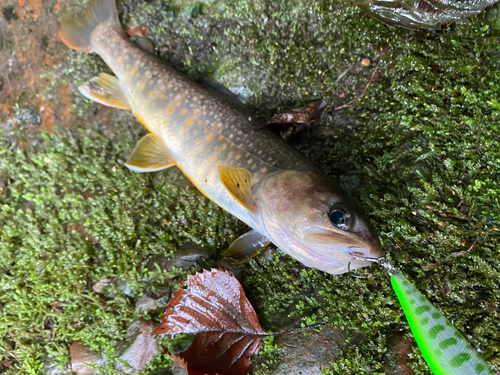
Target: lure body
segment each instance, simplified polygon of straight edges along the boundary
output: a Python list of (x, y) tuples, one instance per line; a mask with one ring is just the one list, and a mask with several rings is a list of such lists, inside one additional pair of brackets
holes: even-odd
[(431, 370), (437, 375), (496, 375), (472, 346), (441, 312), (434, 307), (402, 274), (396, 272), (391, 275), (391, 283), (402, 306), (412, 332), (421, 351)]

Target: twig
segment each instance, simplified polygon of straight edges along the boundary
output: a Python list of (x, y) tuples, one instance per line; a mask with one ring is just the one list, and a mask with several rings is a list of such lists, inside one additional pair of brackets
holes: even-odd
[(325, 322), (320, 322), (322, 323), (319, 323), (308, 326), (302, 328), (294, 329), (293, 330), (280, 332), (268, 334), (270, 336), (281, 336), (290, 334), (304, 331), (322, 326), (326, 324)]
[(364, 97), (365, 94), (368, 88), (372, 83), (375, 75), (378, 69), (380, 62), (379, 62), (375, 68), (375, 69), (369, 81), (360, 96), (355, 96), (352, 100), (347, 103), (340, 106), (332, 109), (332, 112), (340, 110), (346, 108), (357, 101)]
[(465, 251), (455, 252), (451, 253), (451, 256), (456, 257), (464, 255), (468, 253), (472, 250), (477, 246), (477, 244), (479, 237), (477, 237), (475, 241), (473, 243), (469, 248), (469, 249)]

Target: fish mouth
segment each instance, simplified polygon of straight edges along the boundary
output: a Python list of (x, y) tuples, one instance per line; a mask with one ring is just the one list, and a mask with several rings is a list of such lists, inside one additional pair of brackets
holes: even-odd
[(370, 254), (370, 249), (366, 248), (363, 243), (362, 240), (352, 233), (317, 227), (310, 227), (303, 230), (303, 238), (305, 242), (313, 246), (325, 247), (325, 246), (329, 247), (333, 245), (340, 249), (343, 253), (350, 254), (353, 250), (358, 251), (362, 254)]

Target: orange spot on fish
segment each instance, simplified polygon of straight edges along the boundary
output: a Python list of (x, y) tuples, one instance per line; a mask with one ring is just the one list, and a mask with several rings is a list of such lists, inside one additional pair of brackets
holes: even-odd
[(214, 149), (214, 151), (218, 150), (218, 146), (215, 146)]
[(126, 69), (129, 69), (130, 68), (130, 64), (127, 64), (126, 67)]
[(213, 155), (210, 160), (211, 161), (213, 162), (215, 159), (215, 158)]
[(241, 155), (238, 155), (236, 158), (236, 160), (239, 160), (241, 157)]
[(128, 26), (127, 29), (127, 34), (130, 36), (138, 35), (142, 35), (142, 36), (146, 35), (148, 30), (148, 26), (144, 25), (143, 25), (133, 28), (132, 28)]
[(207, 133), (207, 129), (205, 129), (204, 128), (203, 133)]
[(135, 69), (132, 69), (131, 73), (132, 75), (135, 74)]
[(149, 93), (150, 98), (151, 97), (153, 96), (153, 92), (151, 90)]
[(168, 108), (168, 112), (170, 115), (173, 111), (173, 108), (171, 107)]
[(153, 85), (153, 81), (149, 81), (149, 85)]
[(193, 122), (192, 120), (188, 120), (187, 123), (188, 126), (190, 126), (194, 123)]
[(184, 108), (181, 112), (181, 115), (185, 115), (187, 112)]
[(265, 167), (261, 169), (261, 172), (264, 173), (267, 171), (267, 167), (266, 169)]
[(210, 148), (207, 148), (206, 151), (208, 154), (210, 152)]
[(198, 124), (198, 126), (201, 126), (202, 125), (202, 121), (199, 121)]
[(196, 129), (193, 134), (196, 136), (198, 132)]
[(233, 152), (230, 152), (228, 155), (230, 158), (233, 154)]
[(201, 139), (196, 139), (196, 144), (199, 144), (200, 140)]
[(160, 97), (160, 99), (164, 99), (165, 97), (165, 95), (161, 94)]
[(221, 149), (224, 150), (226, 149), (227, 146), (228, 145), (224, 144)]
[(140, 73), (138, 73), (137, 72), (136, 77), (140, 77)]
[(207, 137), (207, 141), (211, 141), (213, 139), (212, 135), (210, 135)]
[(219, 140), (223, 140), (224, 138), (223, 134), (222, 136), (221, 134), (218, 138)]
[(232, 143), (231, 142), (230, 147), (234, 147), (235, 145), (236, 144)]

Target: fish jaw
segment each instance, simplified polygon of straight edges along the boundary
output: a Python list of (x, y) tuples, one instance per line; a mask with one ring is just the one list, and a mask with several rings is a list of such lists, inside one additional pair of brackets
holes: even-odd
[[(328, 177), (318, 173), (287, 170), (281, 170), (268, 175), (261, 180), (254, 188), (253, 195), (258, 207), (263, 226), (273, 242), (283, 251), (307, 266), (315, 268), (331, 274), (341, 274), (354, 269), (368, 266), (373, 263), (362, 258), (377, 258), (382, 256), (382, 250), (378, 236), (372, 225), (362, 212), (345, 194), (340, 188), (330, 181)], [(327, 214), (329, 207), (337, 204), (341, 204), (348, 209), (352, 219), (352, 225), (346, 230), (339, 229), (332, 224)]]

